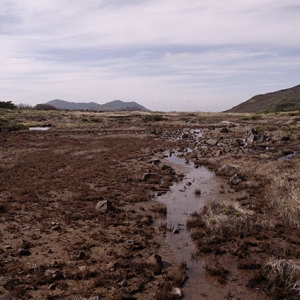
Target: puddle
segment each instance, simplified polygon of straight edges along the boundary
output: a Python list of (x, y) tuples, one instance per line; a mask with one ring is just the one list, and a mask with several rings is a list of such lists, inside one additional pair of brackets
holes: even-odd
[(34, 130), (41, 131), (45, 131), (50, 129), (52, 127), (29, 127), (29, 130), (33, 131)]
[[(186, 174), (182, 181), (173, 184), (168, 193), (158, 197), (157, 200), (167, 206), (167, 215), (166, 220), (160, 220), (160, 222), (166, 222), (168, 227), (171, 231), (167, 233), (166, 239), (178, 263), (185, 261), (188, 267), (187, 274), (189, 278), (183, 288), (185, 295), (184, 299), (220, 299), (224, 297), (224, 291), (219, 291), (217, 287), (205, 279), (206, 276), (203, 261), (197, 261), (193, 260), (192, 255), (196, 249), (194, 244), (190, 237), (190, 233), (185, 226), (190, 214), (196, 211), (200, 211), (208, 202), (218, 195), (219, 189), (219, 185), (214, 174), (205, 167), (195, 168), (193, 162), (187, 162), (185, 158), (180, 158), (173, 154), (166, 158), (169, 162), (176, 164), (187, 169)], [(201, 191), (200, 197), (194, 193), (196, 189)], [(178, 229), (178, 234), (173, 233), (174, 229)]]

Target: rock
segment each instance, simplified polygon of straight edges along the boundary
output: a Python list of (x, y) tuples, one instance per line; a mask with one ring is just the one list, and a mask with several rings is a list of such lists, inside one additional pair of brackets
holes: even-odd
[(82, 272), (86, 271), (87, 269), (87, 268), (84, 264), (83, 266), (79, 266), (78, 269)]
[(295, 152), (293, 150), (289, 149), (283, 149), (282, 152), (282, 154), (286, 156), (287, 155), (294, 154)]
[(106, 213), (113, 210), (113, 207), (110, 201), (105, 200), (103, 201), (99, 201), (96, 205), (96, 210), (101, 213)]
[(16, 285), (19, 285), (20, 282), (18, 278), (13, 278), (6, 276), (2, 276), (4, 277), (0, 277), (0, 285), (4, 287), (5, 289), (10, 291), (13, 290)]
[(257, 130), (253, 128), (254, 129), (251, 129), (247, 134), (247, 136), (246, 140), (249, 144), (253, 144), (255, 141), (259, 140), (260, 136), (261, 135), (259, 135)]
[(60, 271), (56, 270), (49, 269), (45, 271), (44, 275), (47, 277), (49, 277), (53, 279), (54, 280), (60, 280), (64, 278), (63, 274)]
[(149, 215), (145, 216), (143, 219), (142, 217), (141, 224), (147, 225), (151, 225), (153, 222), (153, 218)]
[(167, 165), (163, 165), (162, 168), (162, 170), (167, 171), (165, 172), (171, 175), (175, 175), (176, 173), (172, 167)]
[(20, 256), (27, 256), (31, 255), (30, 251), (27, 249), (20, 249), (18, 253)]
[(237, 174), (233, 175), (230, 179), (230, 183), (233, 185), (237, 185), (242, 181), (246, 181), (245, 177), (243, 177), (243, 176), (239, 174)]
[(58, 268), (60, 266), (58, 262), (56, 261), (52, 261), (50, 265), (52, 268)]
[(281, 141), (290, 141), (290, 136), (283, 136), (281, 139)]
[(214, 139), (210, 139), (206, 141), (206, 145), (207, 144), (211, 146), (213, 146), (217, 145), (218, 141), (219, 140)]
[(183, 298), (183, 294), (181, 289), (177, 287), (173, 287), (171, 291), (172, 300), (173, 299), (181, 299)]
[(84, 251), (81, 251), (77, 252), (73, 252), (71, 255), (71, 259), (74, 260), (81, 260), (87, 257), (86, 256), (86, 255)]
[(156, 158), (149, 160), (148, 163), (156, 165), (159, 165), (161, 162), (161, 160), (157, 158)]
[(220, 132), (223, 133), (228, 133), (229, 132), (228, 128), (224, 127), (222, 128), (221, 128)]
[(30, 249), (31, 245), (31, 243), (25, 240), (22, 240), (21, 244), (20, 242), (20, 248), (25, 249)]
[(57, 284), (55, 283), (53, 283), (48, 286), (49, 290), (55, 290), (57, 286)]
[(182, 138), (185, 139), (189, 138), (189, 133), (185, 132), (184, 134), (183, 132)]
[(119, 267), (119, 263), (117, 262), (110, 262), (109, 264), (108, 262), (106, 269), (110, 271), (114, 271)]
[(215, 156), (218, 157), (222, 155), (222, 150), (218, 150), (215, 152)]
[(180, 230), (179, 232), (179, 228), (178, 230), (177, 228), (173, 230), (173, 234), (179, 234)]
[(234, 145), (238, 147), (247, 147), (248, 144), (247, 144), (245, 139), (237, 139), (234, 141)]
[(142, 181), (154, 181), (158, 183), (161, 181), (161, 176), (157, 174), (153, 173), (145, 173), (142, 177)]
[(50, 228), (54, 231), (58, 231), (61, 230), (61, 226), (59, 225), (55, 225)]
[(153, 255), (149, 257), (146, 263), (153, 269), (155, 275), (156, 274), (160, 274), (163, 268), (163, 262), (161, 256), (157, 254), (153, 254)]

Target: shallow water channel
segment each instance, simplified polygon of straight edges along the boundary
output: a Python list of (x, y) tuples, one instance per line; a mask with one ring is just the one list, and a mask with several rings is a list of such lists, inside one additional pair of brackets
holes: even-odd
[[(161, 196), (156, 199), (167, 206), (167, 218), (163, 222), (167, 222), (168, 232), (166, 238), (176, 260), (180, 263), (185, 261), (188, 269), (187, 271), (188, 279), (183, 287), (184, 299), (220, 299), (224, 297), (224, 290), (207, 280), (204, 267), (204, 262), (200, 260), (193, 260), (192, 255), (196, 249), (194, 244), (190, 237), (190, 233), (185, 226), (190, 214), (196, 211), (199, 212), (209, 201), (214, 199), (219, 194), (220, 184), (217, 180), (216, 175), (204, 167), (195, 168), (192, 162), (186, 163), (186, 160), (173, 155), (165, 159), (173, 164), (174, 168), (178, 167), (184, 170), (185, 175), (182, 181), (175, 183), (171, 187), (169, 192)], [(200, 195), (195, 194), (196, 189), (201, 191)], [(178, 229), (179, 233), (174, 233), (174, 229)]]

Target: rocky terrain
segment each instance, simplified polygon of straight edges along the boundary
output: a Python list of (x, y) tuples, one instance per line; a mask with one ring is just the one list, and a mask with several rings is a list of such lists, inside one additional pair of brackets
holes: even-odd
[[(5, 125), (0, 134), (0, 242), (0, 299), (165, 299), (192, 298), (184, 288), (188, 272), (184, 262), (177, 261), (165, 239), (166, 231), (172, 230), (154, 220), (167, 214), (166, 208), (156, 197), (167, 192), (173, 183), (182, 179), (185, 172), (164, 158), (172, 152), (194, 163), (195, 167), (205, 166), (214, 172), (220, 181), (218, 196), (213, 196), (202, 211), (197, 211), (189, 217), (188, 226), (198, 248), (193, 257), (204, 261), (207, 276), (200, 280), (207, 280), (229, 299), (299, 299), (299, 293), (299, 216), (299, 137), (300, 119), (298, 113), (274, 115), (189, 114), (113, 113), (43, 112), (14, 112), (1, 111), (1, 122)], [(209, 293), (202, 293), (198, 299), (215, 299), (213, 290)], [(27, 130), (35, 125), (49, 130)]]

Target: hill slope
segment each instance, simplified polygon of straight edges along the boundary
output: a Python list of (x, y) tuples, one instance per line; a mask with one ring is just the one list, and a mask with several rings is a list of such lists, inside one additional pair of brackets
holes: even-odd
[(63, 100), (56, 99), (50, 101), (46, 103), (54, 106), (59, 109), (76, 110), (86, 110), (107, 111), (121, 111), (125, 110), (130, 111), (149, 111), (148, 109), (141, 105), (135, 102), (124, 102), (120, 100), (115, 100), (104, 104), (100, 104), (93, 102), (86, 103), (84, 102), (78, 103), (65, 101)]
[(226, 111), (226, 112), (241, 113), (265, 113), (285, 111), (300, 110), (300, 85), (291, 88), (269, 93), (257, 95), (246, 101)]

